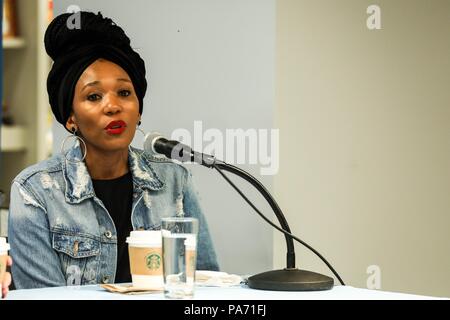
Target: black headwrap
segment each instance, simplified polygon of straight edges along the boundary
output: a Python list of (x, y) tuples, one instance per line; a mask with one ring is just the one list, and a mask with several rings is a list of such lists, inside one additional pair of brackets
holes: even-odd
[(45, 47), (48, 54), (54, 61), (52, 68), (48, 75), (47, 84), (50, 105), (57, 121), (65, 126), (72, 110), (75, 86), (79, 78), (86, 68), (98, 59), (103, 58), (120, 66), (127, 72), (133, 84), (139, 103), (139, 113), (142, 114), (143, 106), (143, 100), (147, 88), (145, 64), (137, 52), (130, 47), (130, 40), (121, 28), (110, 19), (102, 16), (101, 13), (83, 12), (78, 12), (81, 24), (77, 25), (66, 21), (74, 18), (73, 14), (67, 13), (57, 16), (48, 27), (45, 34)]

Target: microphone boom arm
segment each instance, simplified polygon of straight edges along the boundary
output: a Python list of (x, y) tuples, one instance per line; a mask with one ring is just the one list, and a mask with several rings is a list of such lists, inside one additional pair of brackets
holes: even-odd
[[(226, 163), (221, 161), (216, 161), (217, 162), (213, 165), (218, 168), (232, 173), (244, 179), (255, 187), (262, 195), (270, 205), (277, 218), (282, 229), (290, 233), (291, 233), (288, 223), (282, 211), (275, 200), (271, 195), (267, 189), (262, 185), (262, 183), (253, 176), (247, 172), (235, 166)], [(294, 243), (292, 238), (285, 234), (285, 236), (287, 247), (287, 252), (286, 261), (288, 269), (295, 268), (295, 258)]]
[[(309, 291), (330, 290), (334, 284), (333, 278), (318, 273), (305, 270), (300, 270), (295, 267), (295, 257), (293, 237), (285, 234), (287, 249), (287, 254), (286, 258), (287, 265), (286, 269), (269, 271), (254, 275), (248, 278), (248, 287), (255, 289), (285, 291)], [(190, 155), (191, 161), (200, 164), (209, 168), (215, 168), (240, 194), (255, 210), (264, 220), (273, 225), (270, 220), (263, 216), (240, 191), (224, 174), (221, 170), (227, 171), (236, 175), (242, 178), (254, 186), (263, 196), (270, 205), (278, 220), (283, 230), (291, 234), (289, 226), (282, 211), (267, 189), (263, 186), (261, 182), (247, 172), (235, 166), (226, 163), (217, 159), (213, 156), (197, 152), (190, 149), (185, 149)], [(338, 279), (343, 283), (338, 275)], [(182, 150), (179, 155), (183, 154)]]

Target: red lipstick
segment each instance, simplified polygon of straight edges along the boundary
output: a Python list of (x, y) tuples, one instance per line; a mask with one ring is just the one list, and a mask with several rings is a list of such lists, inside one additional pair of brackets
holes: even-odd
[(120, 120), (116, 121), (111, 121), (105, 128), (108, 134), (115, 135), (121, 134), (121, 133), (125, 131), (126, 127), (126, 123), (124, 121)]

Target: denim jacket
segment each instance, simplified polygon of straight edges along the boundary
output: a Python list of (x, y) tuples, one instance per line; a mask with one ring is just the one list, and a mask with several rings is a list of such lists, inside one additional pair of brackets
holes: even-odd
[[(84, 162), (75, 163), (67, 160), (60, 154), (23, 170), (12, 182), (8, 232), (11, 249), (10, 253), (14, 261), (12, 268), (13, 277), (16, 288), (33, 288), (53, 286), (80, 285), (114, 282), (117, 262), (117, 238), (115, 226), (111, 217), (100, 199), (96, 197), (91, 179)], [(193, 188), (191, 175), (186, 168), (167, 159), (149, 155), (141, 150), (130, 148), (128, 161), (133, 181), (133, 195), (131, 219), (134, 230), (155, 230), (160, 229), (162, 217), (186, 215), (199, 218), (199, 225), (197, 269), (214, 270), (219, 269), (214, 249), (205, 218), (201, 211), (197, 197)], [(68, 160), (81, 158), (81, 148), (77, 145), (70, 150), (67, 156)]]

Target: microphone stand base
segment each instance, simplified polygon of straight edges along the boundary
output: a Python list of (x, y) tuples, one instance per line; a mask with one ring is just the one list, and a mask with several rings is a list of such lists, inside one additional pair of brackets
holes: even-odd
[(333, 288), (334, 282), (333, 278), (317, 273), (305, 270), (301, 270), (294, 268), (288, 268), (281, 270), (274, 270), (254, 275), (248, 278), (248, 287), (255, 289), (281, 291), (314, 291), (329, 290)]

